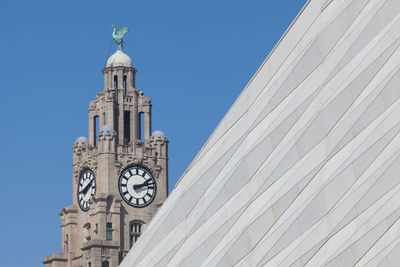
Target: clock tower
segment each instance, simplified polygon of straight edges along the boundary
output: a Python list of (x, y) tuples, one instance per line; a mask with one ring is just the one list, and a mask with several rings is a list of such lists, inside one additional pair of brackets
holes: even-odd
[(167, 196), (168, 190), (168, 139), (161, 131), (151, 132), (151, 100), (135, 87), (135, 75), (137, 71), (133, 66), (130, 57), (118, 49), (108, 60), (103, 70), (104, 78), (104, 88), (89, 105), (89, 137), (78, 137), (73, 145), (73, 204), (62, 209), (61, 214), (62, 253), (45, 257), (44, 263), (46, 267), (73, 267), (78, 266), (87, 267), (116, 267), (136, 241)]

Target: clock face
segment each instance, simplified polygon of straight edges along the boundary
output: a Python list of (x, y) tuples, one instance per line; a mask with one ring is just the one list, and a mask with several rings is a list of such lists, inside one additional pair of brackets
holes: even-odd
[(156, 193), (156, 182), (150, 171), (145, 168), (140, 166), (135, 165), (127, 168), (123, 171), (119, 178), (118, 185), (120, 194), (125, 201), (131, 206), (139, 208), (147, 206), (154, 200)]
[(79, 180), (77, 192), (78, 201), (80, 208), (84, 211), (88, 211), (90, 207), (90, 199), (95, 195), (96, 191), (96, 185), (95, 176), (93, 172), (89, 169), (87, 169), (83, 171), (82, 170)]

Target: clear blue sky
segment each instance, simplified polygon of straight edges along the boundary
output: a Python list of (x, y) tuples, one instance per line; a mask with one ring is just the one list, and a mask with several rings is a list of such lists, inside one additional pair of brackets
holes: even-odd
[(130, 55), (137, 70), (137, 87), (153, 100), (153, 130), (162, 129), (170, 139), (169, 163), (170, 191), (244, 87), (303, 6), (307, 0), (283, 0), (235, 1), (231, 0), (175, 1), (34, 1), (2, 0), (0, 6), (1, 43), (0, 84), (1, 143), (0, 150), (1, 183), (0, 190), (1, 209), (0, 222), (1, 240), (0, 244), (1, 258), (0, 266), (40, 266), (44, 256), (60, 251), (60, 222), (58, 214), (62, 208), (72, 203), (72, 144), (78, 136), (88, 136), (88, 104), (103, 87), (102, 69), (111, 51), (111, 24), (126, 25), (131, 28), (127, 35), (125, 52)]

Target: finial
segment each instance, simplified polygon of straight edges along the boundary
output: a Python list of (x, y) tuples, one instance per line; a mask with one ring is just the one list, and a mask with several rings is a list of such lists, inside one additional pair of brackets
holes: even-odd
[(124, 44), (123, 37), (129, 29), (127, 26), (122, 27), (118, 29), (116, 29), (116, 25), (111, 25), (111, 29), (112, 27), (114, 29), (112, 35), (113, 39), (118, 45), (118, 50), (122, 50), (124, 48)]

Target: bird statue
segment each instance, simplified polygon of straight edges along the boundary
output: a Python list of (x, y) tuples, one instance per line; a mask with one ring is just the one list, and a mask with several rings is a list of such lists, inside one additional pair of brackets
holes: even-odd
[(124, 49), (124, 44), (123, 37), (129, 29), (129, 28), (125, 26), (118, 29), (116, 29), (116, 25), (113, 25), (110, 27), (114, 29), (112, 35), (113, 39), (118, 45), (118, 50), (122, 50), (123, 47)]

